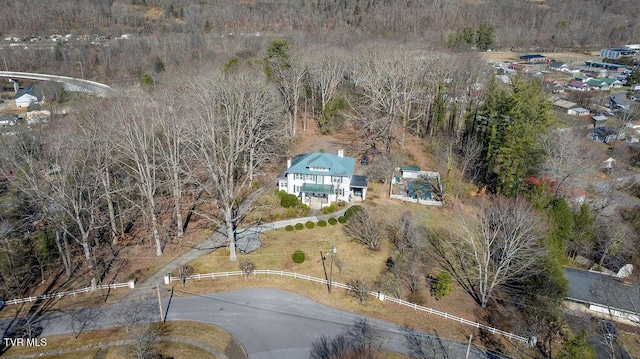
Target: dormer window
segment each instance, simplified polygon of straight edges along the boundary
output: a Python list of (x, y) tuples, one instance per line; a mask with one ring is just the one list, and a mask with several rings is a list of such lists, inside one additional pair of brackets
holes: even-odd
[(329, 168), (319, 167), (309, 167), (309, 170), (314, 171), (324, 172), (328, 172), (330, 170)]

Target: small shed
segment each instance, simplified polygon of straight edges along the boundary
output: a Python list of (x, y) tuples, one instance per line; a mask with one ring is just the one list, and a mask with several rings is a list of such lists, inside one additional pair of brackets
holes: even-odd
[(582, 107), (577, 106), (570, 109), (568, 109), (567, 113), (570, 115), (583, 116), (587, 116), (590, 114), (590, 110), (587, 109)]
[(596, 115), (592, 117), (594, 127), (602, 127), (606, 125), (607, 117), (603, 115)]

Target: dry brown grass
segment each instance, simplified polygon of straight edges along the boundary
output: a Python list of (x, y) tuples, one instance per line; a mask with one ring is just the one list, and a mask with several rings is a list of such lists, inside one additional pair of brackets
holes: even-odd
[[(12, 347), (6, 352), (7, 356), (32, 354), (59, 349), (68, 349), (83, 348), (77, 352), (71, 352), (58, 356), (49, 356), (43, 358), (93, 358), (101, 344), (131, 338), (133, 332), (128, 332), (123, 328), (109, 329), (85, 332), (81, 333), (77, 339), (71, 334), (47, 337), (47, 345), (43, 347)], [(171, 337), (186, 337), (208, 345), (223, 353), (232, 340), (231, 335), (214, 326), (198, 322), (178, 321), (173, 321), (165, 324)], [(215, 357), (200, 349), (180, 343), (170, 342), (162, 344), (162, 354), (178, 358), (213, 358)], [(126, 346), (109, 347), (106, 358), (122, 358), (127, 357)]]

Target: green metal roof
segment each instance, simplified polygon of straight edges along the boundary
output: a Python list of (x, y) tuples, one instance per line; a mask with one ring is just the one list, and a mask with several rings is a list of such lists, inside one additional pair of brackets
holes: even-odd
[(404, 172), (419, 172), (421, 170), (420, 167), (416, 166), (407, 166), (405, 167), (401, 167), (401, 171)]
[(304, 183), (301, 189), (301, 192), (308, 193), (317, 193), (330, 194), (334, 194), (334, 186), (332, 185), (328, 185), (309, 183)]
[(353, 174), (356, 160), (351, 157), (341, 157), (337, 155), (325, 153), (308, 153), (295, 156), (292, 160), (292, 166), (286, 170), (286, 173), (315, 174), (321, 175), (349, 177)]

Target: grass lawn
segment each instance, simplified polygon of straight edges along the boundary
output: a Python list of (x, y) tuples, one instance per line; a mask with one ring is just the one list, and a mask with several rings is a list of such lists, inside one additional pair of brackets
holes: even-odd
[[(123, 328), (109, 329), (85, 332), (81, 333), (76, 340), (73, 334), (47, 337), (47, 345), (43, 347), (12, 347), (6, 352), (7, 356), (31, 354), (60, 349), (69, 349), (82, 348), (77, 351), (65, 353), (58, 356), (48, 356), (42, 358), (94, 358), (101, 344), (131, 338), (134, 332), (128, 332)], [(223, 353), (234, 339), (226, 332), (216, 327), (198, 322), (176, 321), (166, 323), (169, 335), (173, 337), (187, 337), (212, 347)], [(172, 356), (176, 358), (215, 358), (214, 356), (198, 348), (186, 344), (174, 342), (166, 342), (161, 345), (161, 353), (167, 356)], [(127, 358), (127, 346), (111, 346), (107, 351), (105, 358)]]

